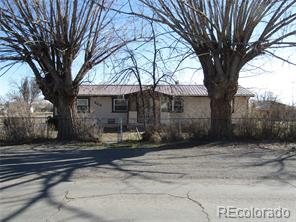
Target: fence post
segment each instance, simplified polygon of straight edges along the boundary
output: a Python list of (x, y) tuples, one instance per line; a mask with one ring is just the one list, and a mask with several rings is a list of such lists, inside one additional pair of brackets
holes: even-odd
[(121, 125), (123, 125), (122, 121), (122, 117), (120, 117), (119, 122), (119, 131), (118, 138), (118, 142), (122, 142), (123, 140), (123, 126)]
[(180, 138), (182, 135), (182, 131), (181, 120), (179, 117), (178, 124), (178, 131)]
[(136, 127), (137, 137), (138, 135), (138, 140), (141, 140), (141, 137), (139, 132), (138, 127)]
[(45, 123), (46, 127), (46, 134), (48, 140), (49, 138), (49, 126), (48, 119)]

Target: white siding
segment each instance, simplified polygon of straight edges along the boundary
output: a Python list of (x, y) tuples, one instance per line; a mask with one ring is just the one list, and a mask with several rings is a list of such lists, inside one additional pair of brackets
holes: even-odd
[(100, 118), (104, 120), (106, 123), (108, 120), (109, 119), (116, 119), (117, 122), (121, 117), (124, 123), (126, 123), (128, 114), (127, 112), (125, 113), (120, 113), (112, 112), (112, 97), (90, 97), (90, 113), (86, 114), (87, 116), (96, 118)]
[[(210, 99), (207, 97), (183, 97), (184, 101), (184, 112), (180, 113), (171, 113), (163, 112), (161, 113), (161, 117), (164, 121), (164, 119), (173, 118), (210, 118)], [(233, 118), (241, 118), (246, 116), (248, 112), (248, 98), (246, 97), (235, 97), (234, 108), (234, 112), (232, 115)]]
[(232, 114), (232, 118), (243, 118), (247, 116), (248, 115), (249, 99), (248, 97), (235, 97), (234, 106), (234, 113)]
[[(175, 113), (161, 112), (161, 121), (164, 122), (172, 118), (210, 118), (210, 101), (208, 97), (183, 97), (184, 101), (184, 112), (180, 113)], [(123, 123), (126, 123), (128, 118), (128, 113), (118, 113), (112, 112), (112, 97), (90, 97), (90, 113), (84, 114), (83, 115), (96, 118), (101, 118), (106, 121), (113, 118), (117, 121), (121, 118), (123, 119)], [(240, 118), (245, 117), (248, 113), (248, 97), (235, 97), (233, 118)], [(131, 119), (135, 119), (137, 116), (135, 112), (130, 112), (131, 116), (130, 115)]]

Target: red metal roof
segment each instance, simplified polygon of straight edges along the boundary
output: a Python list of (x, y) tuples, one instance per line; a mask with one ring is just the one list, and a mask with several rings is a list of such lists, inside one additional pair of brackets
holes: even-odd
[[(137, 85), (81, 85), (79, 89), (79, 96), (116, 96), (129, 94), (140, 91), (140, 87)], [(160, 85), (156, 87), (156, 91), (165, 94), (175, 96), (208, 96), (207, 89), (202, 85)], [(251, 97), (255, 95), (247, 89), (243, 88), (244, 87), (239, 86), (236, 96), (242, 96)], [(151, 86), (146, 85), (142, 87), (145, 90), (150, 88)]]

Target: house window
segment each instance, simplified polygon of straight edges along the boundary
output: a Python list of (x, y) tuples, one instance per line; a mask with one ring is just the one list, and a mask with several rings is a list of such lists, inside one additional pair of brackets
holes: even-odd
[(182, 113), (184, 110), (184, 102), (182, 98), (180, 97), (176, 97), (172, 98), (168, 97), (162, 97), (161, 102), (161, 111), (164, 112), (171, 112)]
[(161, 111), (164, 112), (169, 112), (171, 111), (171, 107), (170, 98), (168, 97), (161, 97)]
[(80, 113), (84, 113), (89, 112), (89, 99), (87, 98), (78, 98), (77, 101), (77, 111)]
[(184, 110), (184, 103), (183, 99), (179, 97), (175, 97), (172, 102), (172, 111), (178, 113), (182, 113)]
[(113, 109), (112, 107), (113, 112), (127, 112), (128, 110), (128, 100), (126, 99), (113, 99)]

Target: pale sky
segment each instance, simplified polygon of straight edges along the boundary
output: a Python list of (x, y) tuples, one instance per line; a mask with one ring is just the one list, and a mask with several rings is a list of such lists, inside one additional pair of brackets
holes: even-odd
[[(291, 105), (296, 104), (296, 66), (288, 64), (276, 59), (264, 56), (257, 59), (259, 60), (252, 63), (253, 64), (258, 64), (259, 69), (246, 65), (245, 70), (240, 73), (239, 85), (249, 89), (256, 94), (261, 94), (267, 91), (272, 91), (276, 97), (282, 102)], [(186, 72), (179, 74), (177, 78), (181, 84), (203, 84), (203, 76), (202, 71), (193, 74), (192, 71), (186, 71)], [(296, 62), (296, 50), (293, 49), (295, 52), (292, 57), (289, 58), (289, 60), (295, 63)], [(291, 50), (289, 50), (289, 57), (291, 54)]]
[(239, 80), (239, 84), (252, 90), (256, 92), (270, 91), (274, 93), (279, 99), (281, 101), (287, 104), (296, 105), (296, 66), (291, 65), (287, 64), (283, 64), (283, 62), (276, 60), (272, 60), (269, 63), (264, 65), (264, 68), (270, 72), (263, 72), (258, 76), (246, 78), (242, 78)]

